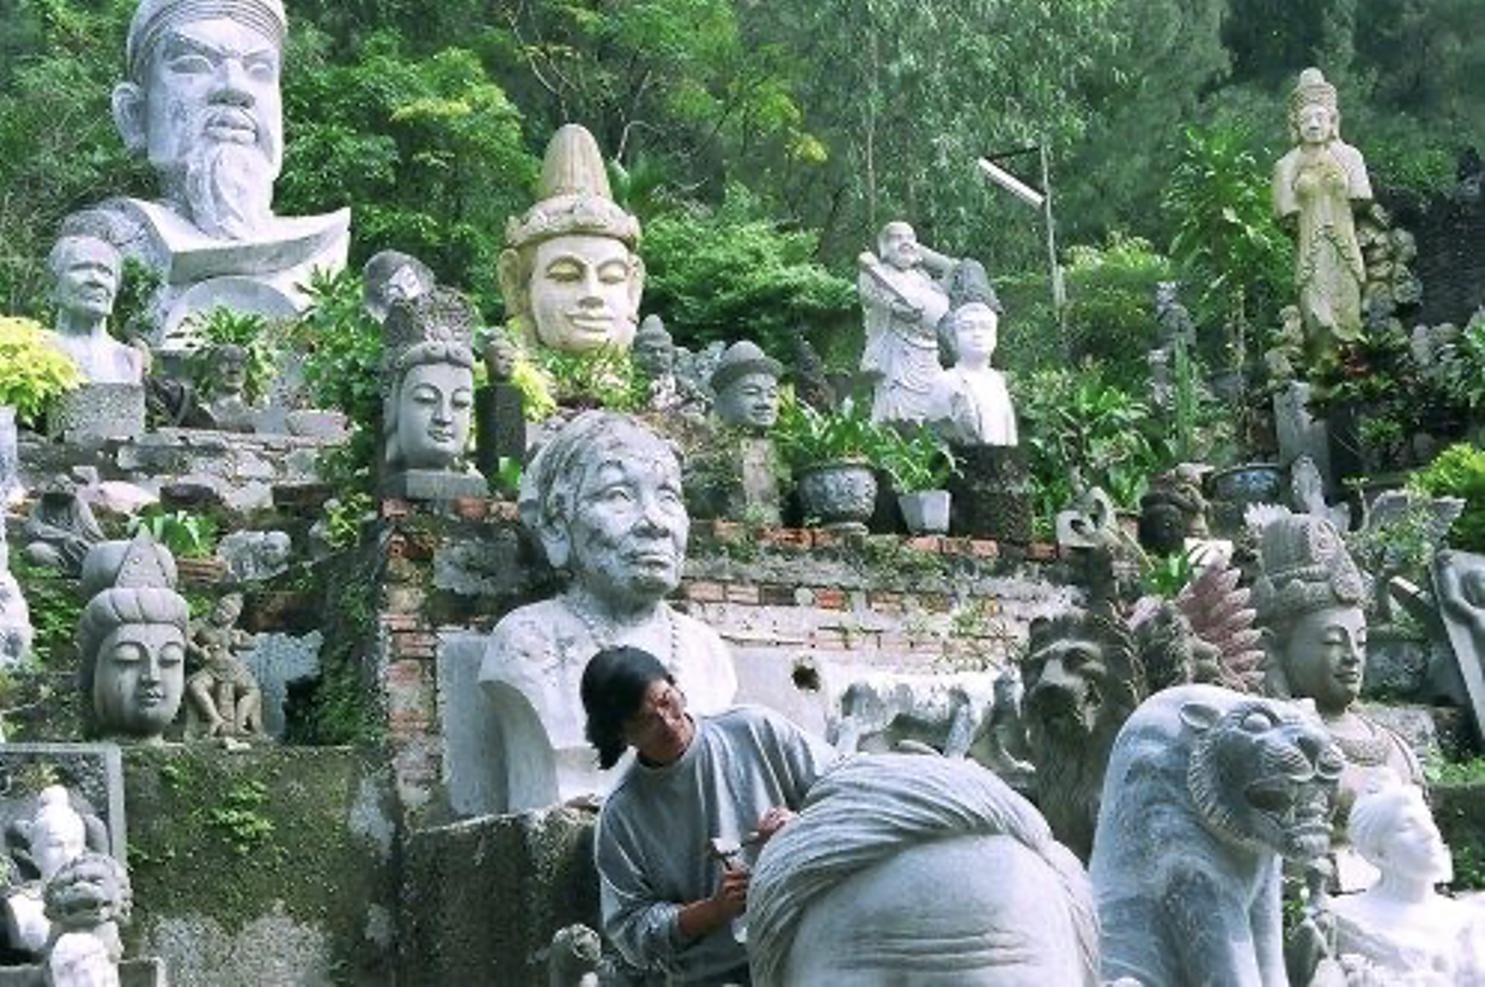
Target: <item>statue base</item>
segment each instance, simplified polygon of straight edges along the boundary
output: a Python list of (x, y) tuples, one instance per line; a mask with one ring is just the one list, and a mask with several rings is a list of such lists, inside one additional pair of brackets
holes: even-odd
[(951, 494), (951, 532), (957, 536), (983, 538), (1018, 544), (1030, 543), (1033, 538), (1033, 502), (1025, 452), (1018, 446), (954, 446), (953, 451), (960, 466), (960, 474), (950, 478), (946, 486)]
[(386, 496), (404, 498), (411, 500), (450, 500), (462, 498), (483, 498), (488, 496), (489, 490), (484, 477), (475, 473), (458, 473), (450, 471), (406, 470), (391, 475), (385, 478), (382, 485), (382, 493)]
[(63, 395), (50, 414), (50, 435), (66, 442), (86, 443), (114, 439), (135, 439), (145, 433), (145, 387), (141, 384), (97, 383), (83, 385)]

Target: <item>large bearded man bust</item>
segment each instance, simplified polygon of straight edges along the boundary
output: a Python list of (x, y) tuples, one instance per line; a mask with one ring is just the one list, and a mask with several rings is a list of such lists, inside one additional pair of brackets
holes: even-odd
[(640, 648), (658, 658), (686, 696), (693, 713), (714, 714), (730, 706), (737, 689), (736, 673), (726, 646), (712, 628), (670, 607), (664, 599), (680, 585), (690, 521), (682, 499), (680, 466), (671, 446), (636, 420), (613, 413), (592, 410), (569, 422), (540, 450), (524, 473), (519, 505), (524, 526), (536, 536), (552, 566), (568, 575), (567, 587), (558, 597), (515, 609), (497, 624), (483, 657), (478, 680), (497, 720), (504, 777), (496, 781), (509, 811), (543, 806), (607, 790), (612, 778), (600, 773), (585, 735), (579, 684), (586, 664), (600, 650), (622, 645)]
[(345, 265), (349, 234), (350, 209), (320, 216), (287, 218), (272, 211), (273, 186), (281, 170), (284, 144), (279, 72), (287, 24), (281, 0), (143, 0), (131, 23), (127, 43), (128, 78), (117, 85), (112, 96), (113, 119), (128, 149), (146, 155), (160, 182), (160, 199), (114, 198), (68, 218), (63, 232), (99, 235), (161, 275), (162, 283), (151, 303), (156, 345), (177, 345), (174, 335), (187, 315), (219, 306), (280, 318), (296, 315), (308, 302), (300, 287), (313, 268), (337, 271)]

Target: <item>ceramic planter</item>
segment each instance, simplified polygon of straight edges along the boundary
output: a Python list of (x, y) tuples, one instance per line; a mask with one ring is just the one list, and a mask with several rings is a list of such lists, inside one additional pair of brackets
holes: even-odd
[(824, 526), (866, 532), (866, 523), (873, 515), (877, 490), (872, 468), (862, 461), (838, 461), (814, 465), (803, 470), (799, 478), (799, 492), (806, 516), (820, 519)]
[(899, 507), (908, 530), (915, 534), (944, 534), (949, 531), (951, 496), (948, 490), (929, 490), (900, 494), (898, 498)]

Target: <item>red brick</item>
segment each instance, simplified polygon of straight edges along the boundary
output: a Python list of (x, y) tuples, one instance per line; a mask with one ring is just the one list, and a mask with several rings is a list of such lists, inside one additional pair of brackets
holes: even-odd
[(759, 597), (759, 603), (768, 606), (796, 606), (796, 588), (790, 585), (774, 584), (765, 584), (758, 587)]
[(810, 531), (811, 545), (817, 549), (832, 549), (841, 547), (845, 541), (843, 533), (839, 531), (824, 529), (814, 529)]
[(477, 522), (485, 520), (488, 514), (489, 503), (483, 498), (465, 497), (455, 499), (453, 503), (455, 513), (464, 520)]
[(746, 533), (746, 529), (741, 523), (719, 519), (712, 521), (711, 526), (713, 538), (719, 543), (726, 544), (735, 544), (742, 541)]
[(1026, 556), (1029, 560), (1041, 562), (1050, 562), (1058, 558), (1058, 548), (1055, 544), (1035, 542), (1028, 545)]
[(868, 606), (872, 611), (882, 614), (902, 614), (904, 607), (902, 595), (889, 592), (871, 592), (868, 598)]
[(726, 599), (728, 603), (751, 605), (757, 605), (761, 602), (758, 585), (745, 583), (730, 583), (725, 586)]
[(941, 594), (924, 594), (921, 599), (925, 610), (931, 613), (949, 613), (953, 607), (953, 599)]
[(996, 559), (999, 555), (999, 544), (993, 540), (983, 539), (970, 539), (970, 550), (972, 555), (988, 559)]
[(814, 592), (814, 600), (815, 606), (823, 609), (840, 610), (846, 609), (848, 601), (846, 593), (841, 590), (830, 588), (817, 588)]
[(706, 603), (720, 603), (726, 600), (726, 590), (723, 584), (713, 581), (688, 581), (684, 586), (685, 595), (688, 600)]
[(395, 660), (388, 663), (386, 673), (387, 681), (389, 685), (397, 684), (422, 683), (424, 671), (423, 663), (411, 660)]
[(411, 504), (404, 499), (394, 498), (384, 498), (380, 503), (379, 510), (381, 519), (390, 520), (404, 518), (411, 512)]
[(434, 657), (437, 641), (436, 636), (427, 633), (403, 632), (392, 636), (392, 653), (399, 659), (430, 659)]
[(907, 540), (907, 547), (911, 550), (928, 553), (939, 553), (941, 546), (941, 537), (933, 535), (913, 537)]
[(962, 537), (941, 537), (941, 551), (948, 554), (967, 556), (973, 554), (971, 539)]
[(769, 528), (761, 531), (759, 537), (761, 543), (773, 545), (780, 548), (791, 549), (809, 549), (811, 545), (811, 534), (807, 530), (787, 528)]
[(383, 629), (392, 632), (413, 631), (419, 629), (421, 622), (417, 616), (411, 614), (395, 613), (384, 613), (379, 616), (379, 621)]

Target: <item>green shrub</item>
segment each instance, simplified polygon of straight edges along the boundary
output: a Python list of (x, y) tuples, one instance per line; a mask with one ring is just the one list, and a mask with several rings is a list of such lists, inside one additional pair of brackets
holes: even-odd
[(1412, 475), (1410, 485), (1421, 492), (1438, 497), (1459, 497), (1465, 501), (1465, 508), (1450, 530), (1448, 541), (1452, 548), (1480, 554), (1486, 541), (1486, 495), (1482, 492), (1486, 484), (1486, 454), (1470, 445), (1462, 443), (1447, 447), (1427, 468)]
[(129, 532), (131, 536), (142, 530), (146, 531), (179, 558), (208, 558), (214, 553), (218, 539), (218, 525), (210, 517), (193, 514), (184, 510), (169, 511), (152, 504), (130, 521)]
[(635, 411), (642, 407), (646, 394), (646, 385), (633, 368), (628, 352), (604, 347), (593, 351), (571, 352), (541, 349), (533, 361), (551, 387), (551, 396), (560, 404), (600, 407), (616, 411)]
[(1074, 246), (1067, 251), (1068, 333), (1074, 359), (1095, 358), (1103, 364), (1112, 382), (1128, 387), (1142, 383), (1147, 375), (1146, 354), (1155, 344), (1157, 326), (1153, 308), (1156, 283), (1173, 279), (1172, 263), (1144, 239), (1112, 234), (1103, 246)]
[(73, 360), (46, 342), (45, 330), (39, 323), (25, 318), (0, 316), (0, 404), (15, 407), (18, 423), (34, 427), (40, 424), (45, 413), (60, 396), (81, 383), (81, 375)]
[(197, 381), (208, 389), (216, 387), (217, 377), (213, 351), (219, 345), (234, 345), (241, 348), (247, 356), (246, 383), (245, 388), (247, 401), (255, 403), (266, 394), (277, 373), (279, 350), (274, 341), (274, 328), (266, 318), (260, 314), (218, 307), (191, 317), (203, 345), (197, 356)]

